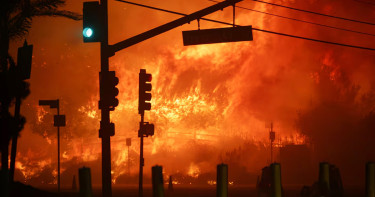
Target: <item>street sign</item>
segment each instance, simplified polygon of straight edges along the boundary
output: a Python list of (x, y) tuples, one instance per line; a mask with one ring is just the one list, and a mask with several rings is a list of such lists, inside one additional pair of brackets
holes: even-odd
[(131, 146), (131, 138), (126, 138), (126, 146)]
[(59, 104), (59, 100), (39, 100), (39, 104), (40, 106), (43, 105), (47, 105), (51, 107), (49, 108), (58, 108)]
[(183, 42), (184, 46), (192, 45), (207, 44), (220, 43), (229, 42), (248, 41), (252, 41), (253, 39), (252, 30), (252, 26), (239, 26), (237, 27), (224, 28), (210, 29), (199, 30), (187, 31), (183, 31)]
[(66, 125), (65, 116), (66, 115), (54, 115), (54, 126), (57, 127), (64, 127)]

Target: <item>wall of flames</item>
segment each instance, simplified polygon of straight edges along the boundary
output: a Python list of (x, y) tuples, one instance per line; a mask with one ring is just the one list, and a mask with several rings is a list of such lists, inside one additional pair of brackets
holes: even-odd
[[(257, 174), (268, 162), (268, 123), (274, 121), (279, 143), (306, 143), (306, 136), (300, 135), (294, 124), (298, 111), (307, 108), (320, 100), (314, 88), (319, 81), (318, 71), (323, 67), (336, 67), (349, 73), (350, 80), (362, 86), (362, 93), (371, 92), (374, 57), (372, 52), (314, 43), (262, 33), (254, 31), (254, 41), (243, 43), (230, 43), (182, 47), (181, 30), (197, 29), (196, 21), (176, 29), (119, 52), (110, 61), (110, 69), (115, 71), (119, 78), (120, 104), (111, 115), (111, 119), (116, 125), (116, 134), (112, 139), (112, 171), (113, 183), (125, 182), (138, 172), (139, 148), (137, 133), (140, 118), (137, 113), (138, 79), (139, 68), (145, 68), (153, 75), (152, 110), (146, 113), (146, 120), (155, 124), (155, 136), (145, 139), (145, 173), (149, 175), (151, 166), (156, 164), (163, 165), (165, 175), (183, 174), (192, 177), (197, 177), (201, 174), (215, 172), (216, 163), (228, 161), (228, 154), (234, 150), (243, 150), (237, 164), (250, 173)], [(99, 45), (95, 43), (83, 44), (81, 36), (81, 23), (58, 18), (38, 18), (33, 21), (33, 26), (27, 39), (34, 47), (30, 95), (23, 103), (21, 113), (27, 117), (27, 124), (20, 135), (16, 166), (17, 170), (16, 179), (32, 184), (56, 184), (56, 128), (51, 127), (54, 110), (37, 106), (39, 99), (61, 99), (61, 112), (67, 116), (67, 126), (61, 129), (62, 184), (71, 184), (72, 176), (77, 175), (78, 169), (84, 165), (92, 168), (94, 183), (101, 183), (101, 142), (98, 135), (100, 112), (97, 105), (98, 98)], [(344, 33), (305, 24), (300, 24), (244, 10), (236, 9), (236, 23), (245, 25), (298, 35), (374, 47), (373, 37)], [(110, 43), (114, 43), (175, 19), (177, 16), (110, 1)], [(339, 15), (343, 14), (364, 19), (375, 16), (375, 11), (350, 1), (342, 4), (332, 1), (289, 1), (276, 1), (295, 7)], [(141, 3), (188, 13), (213, 5), (208, 1), (149, 1)], [(322, 22), (322, 18), (281, 9), (250, 1), (244, 1), (241, 6), (298, 18)], [(224, 21), (231, 21), (232, 11), (228, 8), (207, 17)], [(69, 0), (66, 9), (81, 12), (83, 2)], [(201, 29), (223, 26), (201, 21)], [(129, 153), (125, 144), (125, 138), (133, 138)], [(351, 27), (374, 32), (374, 28), (352, 25)], [(14, 41), (12, 50), (14, 55), (21, 41)], [(333, 20), (326, 20), (333, 25), (347, 25)], [(128, 156), (130, 160), (130, 177), (128, 173)], [(332, 70), (332, 81), (336, 73)], [(350, 14), (346, 8), (351, 5)]]

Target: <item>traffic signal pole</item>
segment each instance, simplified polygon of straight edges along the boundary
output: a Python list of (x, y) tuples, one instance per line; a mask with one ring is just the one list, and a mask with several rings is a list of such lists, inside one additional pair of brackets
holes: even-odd
[(142, 33), (135, 36), (119, 42), (113, 45), (111, 45), (111, 52), (114, 53), (131, 46), (158, 35), (193, 21), (201, 18), (216, 11), (221, 10), (229, 6), (232, 6), (239, 2), (244, 1), (242, 0), (226, 0), (224, 1), (216, 4), (198, 11), (180, 18), (155, 28)]
[[(99, 29), (84, 29), (84, 42), (99, 42), (100, 44), (101, 69), (99, 75), (99, 79), (103, 76), (109, 75), (109, 58), (115, 54), (118, 51), (126, 48), (153, 37), (170, 30), (214, 12), (235, 4), (243, 0), (226, 0), (171, 22), (150, 30), (143, 33), (120, 42), (113, 45), (108, 45), (108, 0), (100, 0), (100, 5), (93, 5), (97, 3), (84, 2), (83, 10), (84, 9), (83, 23), (85, 26), (86, 19), (86, 15), (89, 15), (90, 22), (99, 23), (100, 25)], [(99, 108), (101, 111), (101, 119), (100, 124), (99, 137), (102, 138), (102, 197), (112, 197), (111, 182), (112, 182), (111, 175), (111, 153), (110, 136), (114, 136), (114, 124), (110, 122), (110, 111), (113, 111), (115, 106), (111, 106), (107, 103), (104, 90), (106, 87), (104, 81), (100, 80), (100, 95)], [(142, 182), (143, 166), (144, 162), (143, 157), (143, 137), (146, 137), (151, 134), (142, 135), (141, 136), (140, 179), (140, 197), (142, 197)], [(142, 116), (142, 126), (145, 130), (154, 132), (154, 125), (146, 123), (144, 126), (143, 115)], [(92, 9), (96, 6), (99, 6), (100, 13), (92, 13)], [(99, 32), (100, 28), (100, 39), (94, 34)], [(90, 40), (91, 35), (94, 35), (94, 39)]]
[[(139, 166), (140, 164), (139, 169), (139, 197), (143, 197), (143, 168), (144, 164), (143, 151), (143, 142), (144, 138), (143, 133), (140, 137), (140, 159)], [(141, 123), (143, 126), (144, 118), (144, 113), (142, 113), (141, 116)]]
[[(11, 158), (10, 169), (10, 181), (13, 182), (14, 180), (15, 162), (17, 150), (17, 146), (18, 136), (16, 135), (15, 134), (12, 138)], [(19, 120), (20, 114), (20, 110), (21, 100), (20, 96), (17, 96), (16, 99), (15, 107), (15, 111), (14, 116), (17, 121)]]
[[(100, 136), (102, 139), (102, 197), (112, 197), (111, 180), (111, 165), (110, 134), (109, 130), (110, 120), (110, 113), (109, 106), (103, 105), (101, 109)], [(101, 37), (100, 47), (101, 67), (101, 73), (109, 73), (109, 58), (110, 56), (108, 52), (108, 0), (101, 0), (100, 3), (102, 14), (103, 20), (102, 31), (103, 35)], [(103, 100), (103, 93), (104, 92), (100, 91), (100, 100)], [(104, 84), (100, 83), (100, 87)]]
[[(58, 150), (58, 191), (60, 194), (60, 126), (57, 126), (57, 134)], [(59, 110), (60, 112), (59, 108), (59, 104), (57, 107), (57, 113), (58, 117), (60, 115)]]

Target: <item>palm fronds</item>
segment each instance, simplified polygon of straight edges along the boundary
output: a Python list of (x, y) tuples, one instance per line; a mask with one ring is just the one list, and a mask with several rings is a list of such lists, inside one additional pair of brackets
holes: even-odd
[(9, 39), (21, 38), (25, 36), (28, 32), (31, 27), (33, 17), (41, 16), (63, 17), (75, 20), (82, 20), (82, 15), (74, 12), (64, 10), (60, 10), (56, 8), (66, 5), (65, 4), (65, 0), (17, 0), (13, 1), (10, 1), (9, 6), (11, 11), (9, 19), (8, 27)]

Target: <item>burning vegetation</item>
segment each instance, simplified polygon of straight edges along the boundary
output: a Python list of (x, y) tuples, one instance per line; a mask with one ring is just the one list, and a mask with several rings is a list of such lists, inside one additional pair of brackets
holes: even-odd
[[(197, 29), (197, 23), (191, 23), (134, 46), (116, 54), (110, 61), (110, 68), (116, 71), (119, 78), (119, 105), (111, 115), (111, 119), (116, 125), (116, 133), (112, 139), (112, 182), (116, 184), (138, 182), (139, 140), (137, 136), (139, 117), (137, 113), (138, 97), (138, 73), (140, 68), (145, 68), (153, 75), (152, 86), (152, 110), (146, 114), (147, 119), (155, 124), (155, 136), (145, 139), (145, 175), (150, 176), (151, 165), (163, 165), (165, 177), (173, 176), (176, 184), (215, 184), (216, 164), (224, 162), (229, 165), (229, 178), (232, 184), (255, 184), (262, 167), (270, 163), (270, 148), (267, 124), (274, 121), (276, 134), (275, 160), (279, 161), (279, 148), (287, 144), (307, 144), (312, 151), (311, 156), (313, 164), (323, 160), (334, 163), (341, 168), (344, 182), (357, 183), (363, 179), (362, 171), (365, 161), (374, 160), (374, 140), (375, 117), (374, 113), (375, 95), (374, 66), (375, 60), (373, 52), (315, 43), (307, 41), (254, 32), (254, 41), (243, 43), (230, 43), (182, 47), (181, 30)], [(50, 19), (39, 18), (35, 21), (27, 39), (35, 45), (30, 83), (32, 92), (22, 105), (21, 113), (28, 119), (25, 128), (20, 134), (16, 166), (16, 180), (35, 185), (56, 183), (57, 149), (56, 131), (53, 127), (53, 112), (38, 106), (38, 100), (59, 98), (62, 113), (66, 114), (66, 127), (61, 129), (61, 180), (63, 185), (71, 185), (72, 177), (77, 174), (78, 167), (87, 166), (91, 168), (94, 184), (101, 183), (101, 142), (98, 136), (100, 113), (98, 106), (99, 72), (98, 44), (83, 44), (80, 36), (81, 24), (56, 18)], [(261, 28), (311, 37), (374, 47), (374, 37), (341, 32), (308, 24), (289, 21), (238, 8), (236, 12), (236, 23)], [(175, 16), (122, 4), (110, 1), (109, 32), (110, 44), (173, 20)], [(374, 10), (354, 2), (339, 3), (331, 0), (326, 2), (308, 1), (281, 1), (291, 6), (340, 15), (375, 17)], [(246, 0), (241, 6), (296, 18), (322, 22), (321, 18)], [(209, 6), (213, 2), (191, 1), (158, 1), (156, 6), (187, 13)], [(219, 20), (230, 21), (232, 16), (231, 8), (208, 16)], [(68, 9), (79, 12), (82, 8), (82, 1), (67, 1)], [(368, 27), (351, 24), (355, 28), (370, 32), (375, 30), (372, 26)], [(201, 28), (211, 28), (219, 25), (201, 21)], [(125, 143), (125, 138), (132, 138), (129, 154)], [(326, 21), (332, 25), (347, 25), (333, 20)], [(348, 13), (349, 6), (353, 9)]]

